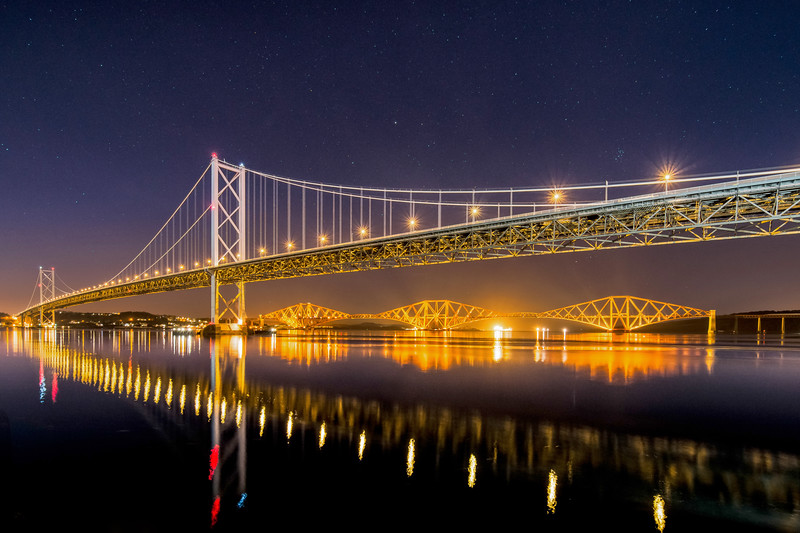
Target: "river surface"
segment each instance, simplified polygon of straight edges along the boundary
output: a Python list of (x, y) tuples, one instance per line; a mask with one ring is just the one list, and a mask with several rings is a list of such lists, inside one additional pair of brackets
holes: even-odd
[(0, 330), (0, 451), (3, 458), (0, 531), (36, 531), (71, 525), (83, 531), (235, 531), (316, 527), (365, 529), (522, 527), (537, 530), (689, 531), (710, 528), (737, 531), (800, 531), (800, 337), (569, 334), (538, 338), (536, 332), (293, 332), (212, 340), (154, 330)]

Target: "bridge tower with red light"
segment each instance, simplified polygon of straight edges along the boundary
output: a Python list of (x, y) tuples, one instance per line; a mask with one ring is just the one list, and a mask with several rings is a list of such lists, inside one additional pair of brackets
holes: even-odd
[(56, 294), (55, 289), (55, 272), (54, 268), (46, 269), (39, 267), (38, 285), (39, 299), (39, 327), (55, 327), (55, 308), (44, 311), (44, 303), (55, 298)]
[(217, 267), (228, 264), (246, 260), (246, 170), (244, 165), (235, 166), (219, 160), (217, 154), (213, 152), (211, 163), (211, 287), (212, 291), (211, 318), (215, 328), (215, 333), (237, 333), (245, 331), (246, 322), (244, 281), (239, 280), (233, 283), (227, 283), (219, 279)]

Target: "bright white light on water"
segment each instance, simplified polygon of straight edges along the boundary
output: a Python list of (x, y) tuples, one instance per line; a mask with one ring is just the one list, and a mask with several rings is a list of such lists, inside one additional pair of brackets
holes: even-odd
[(265, 408), (266, 407), (262, 406), (260, 411), (259, 420), (259, 436), (263, 436), (264, 429), (265, 425), (266, 414), (265, 413)]
[(415, 455), (415, 442), (413, 438), (411, 438), (408, 445), (407, 464), (407, 475), (408, 477), (412, 476), (414, 467)]
[(665, 503), (661, 495), (656, 495), (653, 502), (654, 516), (655, 523), (657, 528), (660, 532), (664, 530), (666, 517), (665, 510)]
[(476, 478), (477, 462), (475, 454), (471, 454), (469, 459), (468, 474), (468, 485), (471, 489), (475, 486)]
[(555, 511), (557, 502), (556, 499), (557, 477), (556, 473), (552, 470), (551, 470), (548, 477), (547, 500), (548, 514), (553, 514)]
[(319, 435), (319, 448), (322, 449), (325, 444), (327, 434), (326, 429), (326, 424), (327, 423), (323, 422), (320, 428)]
[(358, 456), (359, 460), (363, 460), (363, 454), (365, 449), (366, 441), (366, 435), (365, 430), (362, 430), (359, 439)]

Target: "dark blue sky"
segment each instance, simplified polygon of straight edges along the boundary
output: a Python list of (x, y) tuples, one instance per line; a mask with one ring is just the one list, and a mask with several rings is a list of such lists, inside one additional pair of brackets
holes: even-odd
[[(341, 184), (440, 188), (514, 186), (626, 180), (650, 177), (669, 159), (690, 174), (788, 165), (800, 162), (800, 32), (800, 6), (794, 2), (651, 1), (569, 2), (4, 2), (0, 3), (0, 217), (4, 256), (0, 270), (0, 311), (18, 312), (29, 302), (39, 265), (54, 266), (64, 282), (78, 289), (114, 274), (147, 242), (205, 168), (211, 152), (269, 173)], [(566, 255), (286, 281), (253, 286), (247, 297), (250, 315), (305, 300), (353, 312), (377, 311), (425, 298), (450, 298), (488, 307), (539, 310), (620, 292), (724, 311), (800, 307), (796, 236), (721, 243)], [(207, 314), (208, 294), (199, 292), (114, 302), (94, 308)]]

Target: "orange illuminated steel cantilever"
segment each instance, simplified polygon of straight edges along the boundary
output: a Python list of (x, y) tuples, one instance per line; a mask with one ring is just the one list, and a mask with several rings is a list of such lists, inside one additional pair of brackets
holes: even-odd
[(262, 327), (265, 321), (281, 323), (291, 328), (310, 329), (331, 322), (348, 319), (372, 319), (397, 321), (418, 329), (429, 330), (449, 330), (469, 323), (491, 318), (535, 318), (568, 320), (597, 327), (609, 331), (631, 331), (652, 324), (674, 320), (697, 318), (709, 318), (709, 334), (716, 330), (715, 310), (705, 310), (647, 299), (628, 296), (610, 296), (543, 312), (501, 313), (462, 303), (446, 300), (427, 300), (375, 314), (350, 314), (308, 303), (294, 305), (260, 316)]

